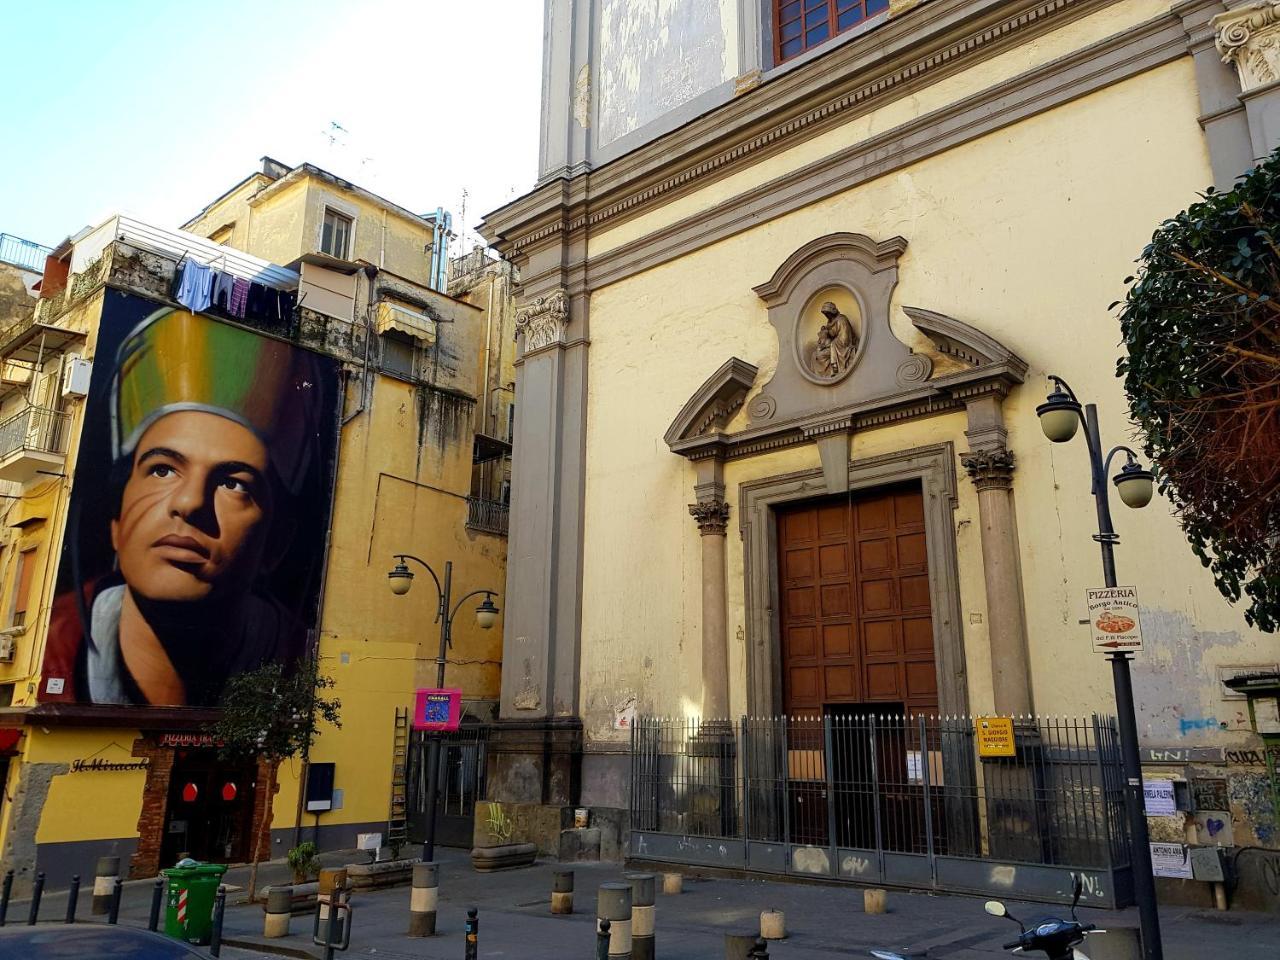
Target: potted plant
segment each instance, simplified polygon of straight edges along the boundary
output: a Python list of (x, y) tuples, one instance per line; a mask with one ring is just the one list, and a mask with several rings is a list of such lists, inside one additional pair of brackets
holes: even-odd
[(314, 843), (306, 841), (288, 851), (287, 861), (291, 870), (294, 884), (299, 885), (315, 879), (318, 874), (318, 850)]
[(487, 806), (482, 830), (478, 826), (477, 833), (489, 841), (473, 848), (471, 855), (474, 868), (481, 872), (490, 872), (532, 865), (535, 861), (537, 849), (534, 843), (513, 841), (515, 825), (500, 803), (490, 802)]

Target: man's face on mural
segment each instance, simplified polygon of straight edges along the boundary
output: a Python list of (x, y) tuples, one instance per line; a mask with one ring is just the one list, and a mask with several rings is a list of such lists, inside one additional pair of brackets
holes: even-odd
[(134, 594), (158, 602), (192, 602), (247, 589), (262, 562), (271, 509), (267, 449), (250, 429), (223, 417), (206, 412), (183, 411), (168, 414), (149, 426), (138, 443), (117, 516), (111, 523), (112, 544), (124, 579)]

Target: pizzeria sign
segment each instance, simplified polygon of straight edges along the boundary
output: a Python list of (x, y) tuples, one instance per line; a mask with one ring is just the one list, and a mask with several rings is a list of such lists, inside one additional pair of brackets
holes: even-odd
[(1086, 595), (1094, 651), (1106, 654), (1130, 653), (1142, 650), (1142, 636), (1136, 587), (1130, 586), (1087, 588)]

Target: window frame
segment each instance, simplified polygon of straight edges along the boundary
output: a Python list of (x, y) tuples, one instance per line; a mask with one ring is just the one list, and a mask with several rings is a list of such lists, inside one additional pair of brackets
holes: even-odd
[[(775, 67), (791, 64), (831, 42), (855, 31), (887, 13), (889, 8), (889, 0), (851, 0), (854, 6), (861, 5), (862, 16), (841, 29), (838, 24), (841, 11), (837, 9), (838, 0), (768, 0), (768, 25), (773, 63)], [(817, 4), (826, 3), (826, 18), (827, 36), (810, 44), (806, 41), (809, 31), (818, 29), (820, 24), (806, 25), (807, 16), (813, 11), (806, 11), (806, 5), (811, 2)], [(799, 36), (784, 41), (781, 16), (784, 9), (794, 3), (798, 4), (800, 12), (797, 19), (802, 26)], [(802, 43), (800, 49), (784, 55), (783, 45), (797, 39)], [(868, 3), (882, 3), (882, 8), (868, 12)], [(788, 24), (796, 21), (788, 20)]]
[[(320, 228), (320, 239), (319, 248), (321, 253), (341, 260), (350, 260), (352, 251), (355, 229), (356, 218), (332, 206), (324, 205)], [(344, 248), (340, 254), (326, 248), (326, 232), (329, 228), (330, 217), (345, 222), (346, 228), (344, 239)]]
[(38, 546), (33, 546), (19, 551), (14, 576), (14, 589), (9, 619), (11, 627), (27, 627), (27, 613), (31, 610), (32, 593), (35, 587), (35, 571)]

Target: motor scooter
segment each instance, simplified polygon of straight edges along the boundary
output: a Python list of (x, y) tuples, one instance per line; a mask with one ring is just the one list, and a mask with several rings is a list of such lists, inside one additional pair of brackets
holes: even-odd
[[(1017, 939), (1002, 945), (1003, 949), (1019, 953), (1042, 952), (1051, 960), (1089, 960), (1086, 954), (1075, 948), (1091, 934), (1107, 932), (1097, 929), (1095, 925), (1080, 923), (1076, 913), (1083, 886), (1079, 875), (1073, 877), (1073, 895), (1070, 920), (1049, 917), (1036, 921), (1028, 928), (1010, 914), (1003, 903), (994, 900), (986, 902), (985, 909), (988, 914), (1009, 919), (1020, 926), (1020, 934)], [(878, 960), (915, 960), (926, 958), (928, 954), (904, 954), (881, 950), (872, 950), (870, 955)]]

